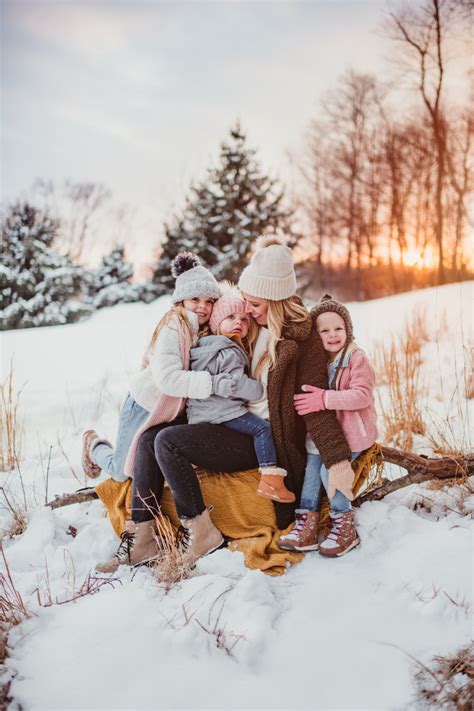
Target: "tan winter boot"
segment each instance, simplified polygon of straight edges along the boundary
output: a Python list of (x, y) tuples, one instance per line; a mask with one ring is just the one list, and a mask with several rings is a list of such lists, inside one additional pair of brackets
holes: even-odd
[(327, 538), (319, 545), (319, 553), (326, 557), (339, 557), (343, 555), (360, 544), (360, 540), (355, 525), (354, 514), (352, 510), (346, 513), (330, 514), (330, 530)]
[(198, 559), (212, 552), (221, 547), (224, 543), (224, 539), (221, 533), (213, 524), (210, 515), (210, 511), (213, 507), (208, 507), (201, 514), (191, 519), (187, 518), (181, 519), (181, 528), (177, 534), (180, 540), (179, 544), (185, 554), (185, 561), (187, 565), (193, 566)]
[(158, 555), (158, 544), (155, 524), (154, 520), (138, 523), (130, 520), (126, 522), (126, 528), (121, 537), (121, 542), (118, 549), (113, 558), (106, 562), (96, 566), (96, 571), (102, 573), (115, 573), (120, 565), (128, 565), (133, 567), (152, 562)]
[(94, 430), (88, 430), (83, 433), (82, 463), (83, 470), (88, 477), (94, 479), (100, 476), (101, 470), (99, 466), (95, 464), (91, 458), (91, 454), (92, 446), (99, 442), (99, 438), (97, 434)]
[(294, 503), (296, 496), (286, 488), (284, 480), (287, 474), (285, 469), (275, 466), (270, 467), (260, 467), (259, 469), (261, 476), (257, 490), (257, 494), (265, 498), (273, 500), (282, 503)]
[(315, 512), (304, 509), (296, 509), (295, 513), (296, 517), (296, 522), (294, 528), (287, 534), (281, 537), (278, 546), (282, 549), (302, 552), (318, 550), (319, 546), (317, 538), (317, 529), (319, 512)]

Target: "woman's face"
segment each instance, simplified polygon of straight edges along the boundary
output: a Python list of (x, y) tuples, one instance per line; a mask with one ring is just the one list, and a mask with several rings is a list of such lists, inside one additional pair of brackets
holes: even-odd
[(245, 303), (246, 313), (250, 315), (256, 322), (260, 326), (267, 326), (268, 321), (267, 320), (269, 301), (265, 299), (257, 298), (245, 293), (242, 293)]
[(218, 330), (220, 334), (234, 334), (244, 338), (247, 336), (249, 328), (249, 315), (240, 313), (238, 314), (232, 314), (225, 318), (221, 323)]
[(207, 297), (194, 297), (196, 298), (184, 299), (183, 303), (184, 308), (192, 312), (197, 314), (199, 326), (207, 323), (211, 315), (214, 303), (214, 299)]

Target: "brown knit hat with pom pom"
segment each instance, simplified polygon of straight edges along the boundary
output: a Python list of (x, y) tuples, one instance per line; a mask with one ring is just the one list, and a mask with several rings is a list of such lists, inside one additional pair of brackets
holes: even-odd
[(341, 316), (345, 323), (347, 338), (347, 343), (350, 343), (353, 339), (353, 326), (351, 317), (347, 308), (340, 302), (336, 300), (329, 294), (324, 294), (316, 305), (310, 312), (317, 317), (322, 314), (328, 312), (334, 312)]
[(284, 242), (275, 236), (260, 237), (255, 244), (257, 248), (251, 259), (250, 264), (243, 270), (238, 284), (241, 291), (255, 297), (276, 301), (280, 301), (295, 295), (297, 285), (293, 262), (292, 250), (286, 246)]

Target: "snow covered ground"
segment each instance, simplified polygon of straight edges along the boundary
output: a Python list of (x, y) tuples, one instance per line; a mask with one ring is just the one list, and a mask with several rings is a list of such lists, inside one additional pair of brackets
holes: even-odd
[[(469, 642), (472, 592), (472, 517), (474, 494), (460, 499), (459, 490), (410, 487), (377, 502), (364, 504), (357, 513), (362, 546), (338, 561), (325, 560), (315, 552), (278, 579), (245, 568), (241, 554), (222, 550), (199, 562), (197, 575), (166, 592), (146, 569), (124, 570), (96, 593), (65, 604), (46, 605), (49, 600), (62, 602), (73, 598), (96, 563), (113, 553), (118, 543), (98, 501), (52, 510), (42, 505), (56, 494), (74, 490), (85, 483), (80, 467), (81, 431), (91, 426), (113, 439), (119, 410), (126, 393), (128, 378), (140, 361), (143, 349), (157, 319), (169, 306), (167, 297), (148, 305), (134, 304), (102, 310), (85, 323), (2, 334), (3, 378), (13, 358), (15, 385), (25, 384), (19, 403), (25, 430), (20, 466), (24, 495), (18, 470), (0, 474), (2, 484), (13, 502), (28, 501), (28, 527), (25, 534), (3, 542), (14, 584), (35, 615), (11, 631), (5, 677), (12, 677), (13, 709), (17, 703), (25, 710), (64, 709), (416, 709), (412, 679), (417, 660), (426, 664), (434, 654), (448, 654)], [(427, 326), (433, 338), (423, 348), (425, 387), (423, 409), (433, 434), (444, 422), (452, 442), (471, 449), (472, 405), (464, 399), (465, 365), (473, 340), (472, 281), (351, 305), (357, 342), (370, 353), (375, 343), (401, 331), (412, 311), (425, 308)], [(1, 500), (0, 529), (8, 529), (12, 518)], [(427, 437), (416, 440), (419, 451), (430, 451)]]

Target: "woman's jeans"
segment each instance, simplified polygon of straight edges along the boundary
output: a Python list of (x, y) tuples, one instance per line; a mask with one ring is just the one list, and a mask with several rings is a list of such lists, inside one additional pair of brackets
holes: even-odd
[(272, 434), (271, 424), (268, 421), (252, 413), (248, 412), (245, 414), (232, 420), (227, 421), (221, 424), (240, 433), (252, 435), (258, 463), (260, 467), (268, 467), (277, 465), (277, 456)]
[(236, 472), (254, 468), (258, 465), (251, 437), (221, 425), (203, 423), (188, 425), (183, 417), (151, 428), (141, 435), (137, 448), (133, 474), (132, 519), (136, 523), (151, 520), (157, 512), (165, 481), (170, 486), (179, 518), (194, 518), (206, 510), (199, 483), (193, 464), (203, 468), (210, 472)]
[[(312, 511), (319, 511), (321, 505), (322, 491), (322, 485), (327, 493), (329, 473), (319, 454), (312, 454), (308, 453), (304, 480), (300, 503), (300, 508)], [(351, 502), (343, 493), (336, 489), (335, 495), (330, 501), (331, 513), (345, 513), (351, 510)], [(352, 452), (351, 462), (359, 456), (360, 452)]]
[(131, 443), (137, 431), (144, 423), (151, 414), (143, 408), (128, 394), (119, 416), (119, 422), (115, 448), (110, 444), (104, 442), (96, 445), (91, 452), (91, 460), (100, 467), (102, 471), (108, 474), (117, 481), (125, 481), (127, 477), (124, 472), (125, 463)]

